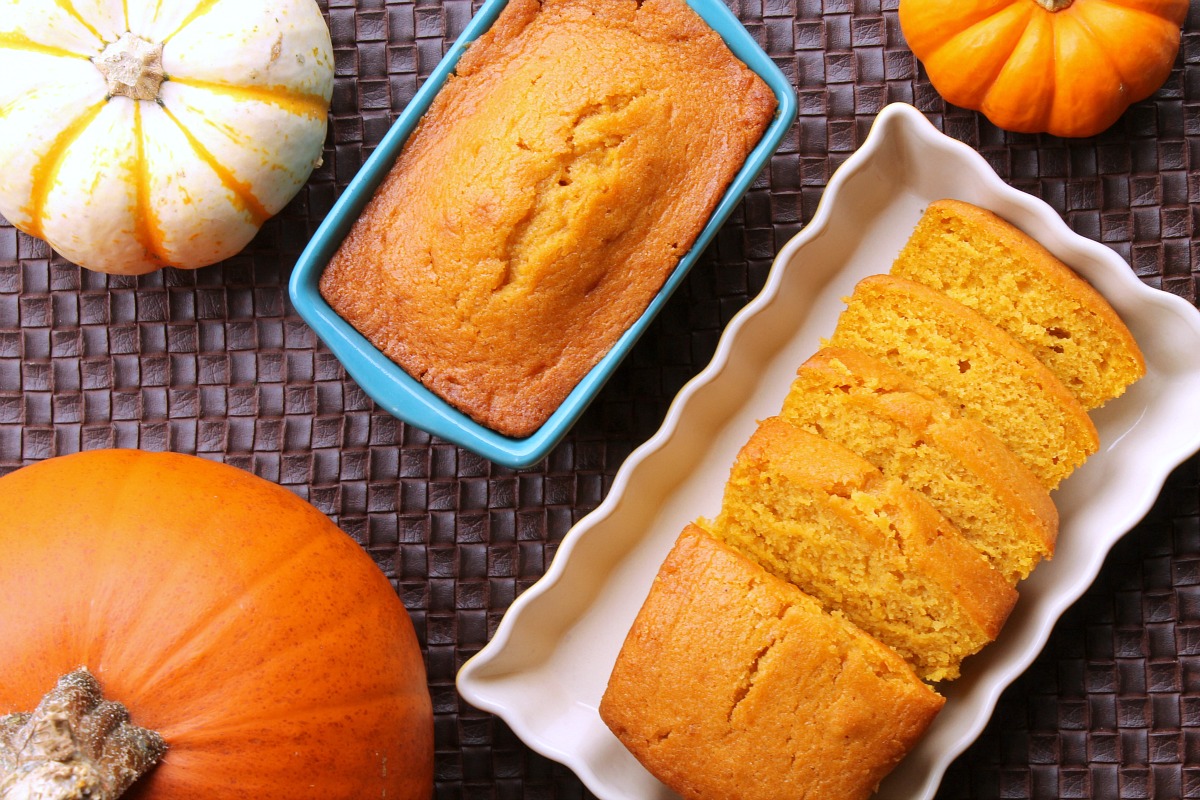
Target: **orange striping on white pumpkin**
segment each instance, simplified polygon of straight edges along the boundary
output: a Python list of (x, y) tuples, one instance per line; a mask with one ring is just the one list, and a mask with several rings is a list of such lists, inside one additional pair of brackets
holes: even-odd
[(71, 0), (54, 0), (55, 4), (92, 34), (103, 47), (104, 41), (103, 37), (95, 27), (90, 23), (75, 9)]
[[(174, 31), (163, 38), (164, 43), (168, 41), (191, 23), (209, 12), (209, 11), (222, 0), (201, 0), (192, 11), (180, 24)], [(161, 1), (158, 6), (161, 8)]]
[(329, 101), (324, 96), (300, 92), (285, 86), (257, 86), (224, 84), (206, 80), (172, 76), (170, 80), (181, 85), (227, 95), (236, 100), (254, 100), (278, 106), (296, 115), (313, 117), (323, 120), (327, 117)]
[(249, 215), (256, 225), (260, 225), (273, 215), (262, 204), (254, 194), (249, 184), (240, 179), (217, 159), (213, 155), (165, 105), (161, 107), (168, 118), (172, 120), (183, 134), (199, 158), (207, 164), (218, 177), (223, 185), (232, 193), (236, 203)]
[(0, 49), (19, 50), (53, 56), (86, 59), (91, 58), (89, 54), (75, 52), (62, 47), (37, 42), (19, 33), (11, 32), (2, 32), (0, 36)]
[[(246, 245), (260, 225), (294, 196), (320, 161), (333, 82), (330, 33), (314, 0), (0, 0), (0, 59), (7, 70), (39, 78), (18, 91), (0, 91), (0, 127), (22, 132), (30, 146), (14, 164), (19, 179), (0, 181), (0, 214), (34, 237), (46, 238), (68, 260), (93, 270), (121, 274), (143, 273), (166, 263), (190, 270), (228, 258)], [(138, 155), (132, 107), (124, 102), (155, 102), (140, 107), (142, 157)], [(172, 34), (166, 61), (184, 79), (175, 86), (162, 65), (163, 37)], [(182, 124), (195, 136), (179, 137), (175, 132)], [(179, 99), (166, 117), (158, 109)], [(87, 126), (89, 111), (100, 114)]]
[(32, 188), (28, 206), (25, 210), (29, 217), (28, 233), (43, 239), (43, 219), (47, 199), (68, 149), (91, 123), (105, 106), (105, 101), (101, 101), (88, 109), (60, 131), (47, 150), (33, 167), (32, 174)]
[(150, 174), (145, 153), (145, 143), (143, 123), (140, 102), (134, 101), (134, 138), (136, 145), (136, 152), (132, 167), (134, 173), (136, 206), (135, 221), (136, 228), (135, 235), (151, 260), (164, 266), (171, 265), (169, 259), (165, 257), (165, 238), (150, 200)]

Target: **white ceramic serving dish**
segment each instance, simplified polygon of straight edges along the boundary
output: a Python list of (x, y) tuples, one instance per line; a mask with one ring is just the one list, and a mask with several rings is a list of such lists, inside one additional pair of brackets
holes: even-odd
[(680, 391), (659, 431), (624, 463), (605, 502), (571, 530), (546, 575), (512, 604), (493, 639), (458, 675), (458, 689), (469, 703), (499, 715), (531, 748), (570, 767), (597, 796), (606, 800), (674, 797), (633, 759), (601, 722), (596, 709), (617, 653), (659, 565), (687, 521), (716, 514), (729, 467), (759, 420), (777, 413), (797, 368), (831, 334), (846, 297), (860, 278), (887, 270), (929, 202), (948, 196), (989, 208), (1021, 227), (1091, 282), (1122, 315), (1145, 353), (1148, 375), (1120, 398), (1094, 413), (1102, 448), (1053, 494), (1062, 518), (1057, 553), (1020, 586), (1020, 600), (998, 640), (967, 661), (962, 678), (942, 688), (949, 701), (920, 744), (883, 784), (877, 797), (888, 800), (932, 798), (946, 768), (982, 731), (1002, 690), (1034, 660), (1061, 614), (1091, 584), (1111, 546), (1148, 512), (1169, 472), (1200, 448), (1200, 313), (1180, 298), (1144, 286), (1120, 257), (1104, 246), (1076, 235), (1046, 203), (1007, 186), (974, 150), (941, 134), (913, 107), (893, 104), (880, 113), (866, 142), (833, 176), (811, 223), (779, 252), (763, 292), (730, 322), (708, 367)]

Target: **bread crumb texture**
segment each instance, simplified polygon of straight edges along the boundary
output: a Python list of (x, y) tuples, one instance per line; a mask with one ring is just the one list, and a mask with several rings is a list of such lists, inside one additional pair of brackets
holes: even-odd
[(321, 277), (321, 292), (335, 310), (406, 371), (476, 421), (507, 435), (522, 437), (535, 431), (647, 306), (700, 232), (714, 207), (774, 115), (775, 99), (763, 81), (733, 56), (717, 34), (680, 0), (511, 0), (492, 28), (470, 47), (409, 140), (391, 172)]
[(830, 800), (865, 799), (923, 733), (945, 700), (920, 681), (897, 655), (838, 618), (824, 612), (816, 602), (692, 525), (683, 532), (661, 569), (621, 651), (600, 706), (600, 715), (622, 742), (659, 780), (690, 800)]
[(1145, 371), (1142, 357), (1124, 324), (1092, 288), (1029, 239), (990, 213), (952, 200), (932, 204), (890, 274), (861, 280), (827, 345), (800, 366), (778, 416), (762, 421), (734, 460), (717, 519), (689, 526), (664, 564), (620, 654), (600, 710), (606, 723), (649, 770), (686, 798), (864, 798), (913, 745), (939, 709), (942, 700), (922, 683), (957, 679), (962, 661), (996, 638), (1016, 600), (1015, 584), (1054, 551), (1059, 519), (1049, 492), (1098, 446), (1088, 409), (1120, 394)]
[(725, 490), (721, 511), (712, 528), (715, 534), (775, 575), (794, 584), (871, 635), (895, 649), (926, 680), (937, 681), (957, 678), (961, 661), (995, 638), (1017, 599), (1012, 587), (927, 501), (843, 447), (775, 417), (764, 421), (739, 453)]
[(1052, 555), (1058, 527), (1058, 515), (1048, 491), (1033, 474), (986, 426), (958, 414), (945, 400), (907, 375), (870, 356), (854, 350), (827, 348), (818, 352), (802, 365), (781, 410), (781, 418), (845, 447), (919, 494), (959, 529), (965, 539), (1013, 584), (1027, 576), (1039, 561)]
[(1127, 327), (1104, 298), (1092, 286), (1033, 239), (992, 212), (961, 201), (947, 199), (931, 203), (890, 271), (892, 275), (923, 283), (972, 308), (1024, 345), (1090, 410), (1118, 396), (1145, 374), (1144, 358)]
[(975, 311), (922, 284), (885, 275), (868, 276), (858, 284), (839, 320), (830, 345), (863, 351), (912, 376), (949, 400), (962, 414), (987, 426), (1033, 471), (1047, 488), (1054, 488), (1099, 447), (1096, 428), (1079, 402), (1042, 363), (1014, 339)]

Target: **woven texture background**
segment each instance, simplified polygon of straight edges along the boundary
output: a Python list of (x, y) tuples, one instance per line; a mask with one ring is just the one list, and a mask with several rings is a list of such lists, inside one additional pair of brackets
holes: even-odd
[[(452, 685), (456, 669), (486, 642), (510, 602), (543, 573), (570, 526), (602, 501), (623, 458), (656, 430), (674, 393), (706, 364), (727, 321), (762, 285), (774, 254), (811, 217), (831, 173), (862, 142), (876, 113), (891, 101), (912, 102), (945, 132), (977, 148), (1007, 182), (1049, 202), (1078, 233), (1113, 247), (1145, 282), (1196, 302), (1200, 227), (1200, 12), (1194, 4), (1175, 69), (1165, 87), (1098, 138), (1076, 141), (1002, 133), (977, 114), (944, 105), (904, 45), (893, 0), (731, 0), (732, 8), (798, 88), (801, 115), (767, 169), (666, 309), (573, 431), (543, 463), (521, 471), (503, 469), (401, 424), (373, 406), (288, 305), (285, 284), (297, 256), (335, 199), (473, 13), (470, 0), (403, 2), (331, 0), (327, 11), (336, 52), (337, 76), (325, 163), (298, 197), (240, 256), (197, 272), (166, 271), (136, 279), (111, 278), (79, 270), (36, 241), (0, 223), (0, 473), (55, 455), (108, 445), (196, 453), (242, 467), (287, 486), (331, 516), (375, 558), (411, 610), (425, 650), (435, 706), (438, 798), (576, 798), (589, 796), (569, 771), (529, 752), (501, 722), (462, 703)], [(1004, 694), (989, 728), (947, 774), (939, 798), (1200, 798), (1200, 460), (1194, 458), (1175, 472), (1151, 514), (1112, 553), (1099, 580), (1066, 615), (1034, 666)]]

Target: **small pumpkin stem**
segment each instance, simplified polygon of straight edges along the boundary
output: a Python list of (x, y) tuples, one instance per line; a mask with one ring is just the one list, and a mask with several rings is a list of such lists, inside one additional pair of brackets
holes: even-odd
[(137, 100), (157, 100), (162, 82), (166, 79), (162, 61), (163, 44), (150, 42), (130, 32), (125, 32), (114, 42), (109, 45), (92, 61), (106, 79), (106, 91), (109, 97), (124, 96)]
[(1072, 5), (1073, 0), (1033, 0), (1041, 7), (1050, 12), (1056, 12), (1064, 10)]
[(104, 700), (99, 683), (87, 670), (82, 668), (61, 678), (32, 713), (13, 714), (0, 718), (0, 800), (115, 800), (158, 761), (166, 750), (166, 743), (157, 733), (132, 725), (124, 705)]

